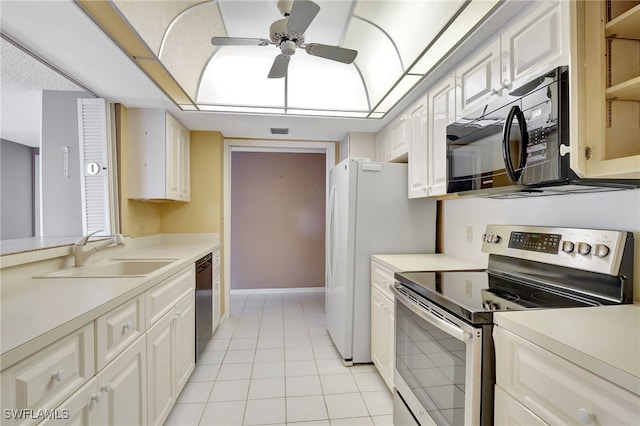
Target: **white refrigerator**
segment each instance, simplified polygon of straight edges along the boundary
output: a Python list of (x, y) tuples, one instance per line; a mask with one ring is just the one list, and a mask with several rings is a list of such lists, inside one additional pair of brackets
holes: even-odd
[(392, 163), (377, 163), (359, 159), (347, 158), (330, 170), (329, 199), (327, 209), (325, 312), (328, 332), (346, 363), (371, 363), (370, 338), (370, 300), (371, 296), (370, 259), (371, 254), (418, 253), (433, 253), (435, 246), (436, 214), (436, 201), (425, 198), (408, 200), (408, 164)]

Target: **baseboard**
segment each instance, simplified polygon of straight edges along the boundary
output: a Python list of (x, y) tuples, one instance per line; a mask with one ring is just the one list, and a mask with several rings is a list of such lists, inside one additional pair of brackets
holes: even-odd
[(245, 294), (274, 294), (297, 293), (324, 293), (326, 287), (304, 287), (302, 288), (284, 288), (262, 289), (231, 289), (230, 292), (231, 295), (238, 294), (238, 295)]

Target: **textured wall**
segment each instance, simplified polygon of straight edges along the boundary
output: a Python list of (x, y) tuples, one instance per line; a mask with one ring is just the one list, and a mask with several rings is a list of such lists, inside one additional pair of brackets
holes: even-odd
[(325, 184), (326, 169), (325, 154), (250, 152), (233, 152), (231, 171), (231, 289), (324, 287), (325, 231)]

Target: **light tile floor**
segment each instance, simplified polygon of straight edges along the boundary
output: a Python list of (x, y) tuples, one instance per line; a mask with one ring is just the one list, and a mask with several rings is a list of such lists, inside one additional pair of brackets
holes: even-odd
[(251, 425), (325, 426), (392, 425), (392, 395), (373, 365), (360, 365), (345, 367), (326, 330), (323, 306), (324, 293), (302, 293), (231, 295), (230, 318), (218, 327), (166, 422), (166, 426), (220, 425), (224, 426)]

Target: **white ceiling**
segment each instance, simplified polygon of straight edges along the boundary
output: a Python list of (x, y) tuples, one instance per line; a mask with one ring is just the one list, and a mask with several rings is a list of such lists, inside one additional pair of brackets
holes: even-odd
[[(129, 107), (167, 108), (191, 130), (219, 130), (227, 137), (264, 139), (273, 137), (268, 130), (273, 127), (290, 127), (289, 139), (321, 140), (340, 140), (349, 132), (376, 132), (417, 98), (421, 89), (430, 81), (424, 81), (415, 93), (410, 95), (398, 104), (395, 110), (382, 120), (343, 118), (276, 116), (245, 114), (180, 111), (166, 96), (106, 34), (71, 0), (20, 1), (2, 0), (0, 4), (0, 30), (4, 33), (93, 92), (113, 102), (121, 103)], [(248, 30), (246, 36), (257, 37), (265, 36)], [(229, 3), (241, 8), (243, 1)], [(457, 56), (464, 55), (466, 51), (458, 50)], [(434, 71), (431, 81), (439, 75)]]

